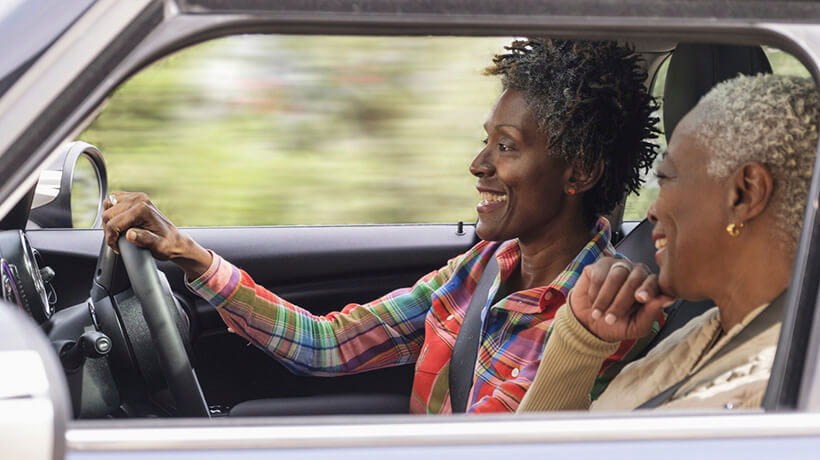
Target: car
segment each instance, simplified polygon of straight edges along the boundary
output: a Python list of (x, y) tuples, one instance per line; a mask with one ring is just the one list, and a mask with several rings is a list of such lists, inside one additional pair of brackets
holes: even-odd
[[(333, 379), (293, 376), (225, 328), (212, 309), (187, 291), (180, 271), (136, 251), (120, 259), (103, 245), (98, 215), (110, 184), (121, 181), (111, 155), (119, 147), (78, 137), (106, 105), (117, 103), (117, 88), (138, 77), (140, 71), (172, 53), (216, 38), (250, 34), (289, 36), (322, 35), (331, 53), (337, 35), (476, 37), (540, 35), (582, 39), (631, 40), (647, 60), (651, 86), (664, 98), (666, 131), (720, 76), (713, 72), (705, 88), (693, 84), (717, 61), (735, 73), (759, 71), (763, 45), (793, 54), (816, 80), (820, 66), (820, 8), (811, 2), (693, 1), (510, 0), (503, 2), (456, 0), (340, 0), (329, 2), (254, 0), (74, 0), (12, 1), (0, 8), (0, 162), (0, 266), (5, 304), (0, 311), (0, 458), (259, 458), (277, 455), (306, 458), (533, 456), (688, 457), (693, 455), (761, 457), (809, 455), (820, 447), (818, 313), (820, 164), (815, 170), (778, 350), (764, 406), (760, 411), (588, 413), (483, 416), (335, 415), (248, 418), (224, 416), (237, 402), (263, 398), (327, 397), (336, 402), (357, 395), (406, 396), (413, 370), (405, 367)], [(196, 227), (187, 229), (197, 240), (245, 268), (257, 281), (320, 314), (341, 302), (366, 300), (410, 283), (475, 243), (474, 226), (462, 216), (446, 224), (313, 225)], [(624, 250), (640, 260), (645, 227), (634, 214), (618, 226)], [(662, 86), (663, 63), (686, 52), (694, 65), (671, 68)], [(743, 45), (751, 57), (731, 68)]]

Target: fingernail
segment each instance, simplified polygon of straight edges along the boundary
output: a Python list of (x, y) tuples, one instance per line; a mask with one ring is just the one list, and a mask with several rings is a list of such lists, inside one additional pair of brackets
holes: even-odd
[(615, 315), (611, 314), (607, 314), (604, 320), (606, 324), (611, 325), (615, 323), (616, 322), (616, 318)]
[(596, 320), (600, 319), (602, 314), (600, 310), (594, 309), (591, 313), (591, 315), (592, 319)]
[(648, 294), (644, 291), (638, 291), (636, 295), (636, 299), (640, 302), (644, 303), (648, 301)]
[(126, 238), (131, 241), (135, 241), (137, 238), (137, 233), (134, 229), (130, 230), (126, 233)]

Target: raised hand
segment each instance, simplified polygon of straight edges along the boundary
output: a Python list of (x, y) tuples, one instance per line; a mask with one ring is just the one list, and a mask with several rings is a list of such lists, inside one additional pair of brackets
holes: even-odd
[(645, 265), (637, 264), (621, 259), (605, 257), (586, 267), (570, 294), (570, 306), (576, 318), (592, 333), (603, 340), (612, 342), (642, 337), (647, 334), (663, 306), (670, 304), (675, 299), (662, 293), (659, 288), (657, 275), (651, 273)]

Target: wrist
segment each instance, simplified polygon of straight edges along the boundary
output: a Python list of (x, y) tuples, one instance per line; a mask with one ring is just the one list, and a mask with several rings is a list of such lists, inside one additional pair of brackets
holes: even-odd
[(183, 270), (187, 278), (191, 280), (197, 279), (209, 269), (212, 262), (212, 254), (187, 235), (181, 234), (182, 243), (178, 246), (182, 249), (177, 251), (175, 255), (169, 259)]

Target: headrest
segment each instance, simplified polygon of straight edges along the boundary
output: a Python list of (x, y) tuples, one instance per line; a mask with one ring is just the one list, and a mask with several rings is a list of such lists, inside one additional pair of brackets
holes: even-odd
[(671, 57), (664, 89), (663, 114), (666, 140), (669, 140), (675, 127), (685, 114), (695, 106), (702, 96), (718, 83), (732, 78), (740, 74), (750, 75), (773, 72), (768, 60), (761, 47), (753, 46), (703, 44), (684, 44), (678, 44)]

